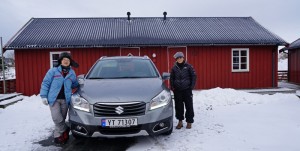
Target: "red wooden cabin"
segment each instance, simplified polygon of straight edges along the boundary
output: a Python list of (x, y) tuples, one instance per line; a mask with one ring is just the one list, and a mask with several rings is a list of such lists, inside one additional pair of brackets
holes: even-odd
[(196, 89), (207, 89), (217, 87), (243, 89), (277, 87), (277, 52), (278, 46), (287, 44), (286, 42), (263, 27), (251, 17), (168, 17), (130, 18), (130, 16), (126, 18), (31, 18), (28, 23), (4, 46), (4, 50), (15, 50), (16, 80), (17, 78), (16, 87), (17, 91), (26, 95), (38, 94), (40, 89), (40, 85), (43, 78), (48, 69), (56, 64), (57, 58), (60, 52), (67, 51), (71, 53), (74, 59), (80, 64), (79, 68), (75, 69), (77, 75), (86, 73), (96, 60), (103, 56), (116, 56), (132, 54), (138, 56), (148, 55), (157, 66), (160, 72), (169, 72), (175, 61), (173, 55), (178, 51), (184, 52), (186, 60), (194, 66), (198, 77)]
[(288, 50), (288, 81), (296, 84), (300, 84), (300, 38), (290, 44), (289, 46), (282, 49), (283, 51)]

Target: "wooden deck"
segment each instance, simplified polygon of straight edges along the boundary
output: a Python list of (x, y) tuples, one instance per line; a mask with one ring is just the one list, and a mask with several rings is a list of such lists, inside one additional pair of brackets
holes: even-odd
[(19, 95), (21, 95), (21, 93), (12, 93), (10, 94), (0, 94), (0, 108), (6, 108), (6, 107), (15, 103), (19, 101), (23, 100), (23, 97)]

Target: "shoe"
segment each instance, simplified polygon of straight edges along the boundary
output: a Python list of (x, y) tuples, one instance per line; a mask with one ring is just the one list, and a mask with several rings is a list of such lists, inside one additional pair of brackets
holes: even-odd
[(61, 145), (66, 143), (65, 139), (64, 138), (62, 134), (60, 137), (58, 137), (54, 138), (54, 143), (57, 144)]
[(68, 141), (69, 137), (70, 128), (68, 126), (65, 131), (64, 131), (62, 135), (66, 143)]
[(182, 121), (179, 121), (176, 127), (176, 129), (180, 129), (184, 126), (183, 125)]
[(187, 124), (186, 128), (189, 129), (193, 128), (192, 127), (192, 123), (187, 123)]

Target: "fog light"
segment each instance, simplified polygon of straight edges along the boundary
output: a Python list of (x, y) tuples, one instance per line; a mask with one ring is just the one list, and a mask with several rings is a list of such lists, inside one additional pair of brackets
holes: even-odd
[(77, 126), (76, 128), (79, 132), (82, 128), (81, 126)]
[(164, 127), (165, 125), (163, 122), (159, 124), (160, 127)]
[(83, 135), (87, 135), (88, 133), (87, 129), (85, 127), (77, 125), (73, 125), (72, 127), (74, 128), (74, 131)]
[(161, 123), (157, 123), (153, 128), (153, 131), (154, 133), (164, 130), (168, 128), (168, 123), (164, 122), (159, 122)]

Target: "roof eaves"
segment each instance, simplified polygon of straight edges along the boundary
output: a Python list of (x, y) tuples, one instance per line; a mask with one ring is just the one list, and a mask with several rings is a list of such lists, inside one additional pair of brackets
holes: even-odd
[(300, 46), (294, 46), (296, 47), (291, 47), (285, 48), (285, 50), (289, 50), (298, 49), (300, 48)]
[(35, 19), (33, 18), (31, 18), (17, 33), (4, 45), (3, 50), (9, 50), (10, 47), (8, 46), (10, 45), (12, 41), (14, 41), (23, 30)]
[(284, 46), (288, 44), (288, 42), (287, 42), (277, 35), (269, 30), (263, 26), (253, 18), (251, 16), (250, 19), (251, 19), (259, 26), (270, 33), (271, 35), (275, 37), (279, 40), (283, 42), (277, 43), (277, 45), (282, 46)]
[(137, 46), (183, 46), (181, 45), (188, 46), (235, 46), (233, 45), (247, 46), (251, 45), (256, 46), (267, 45), (265, 46), (280, 45), (277, 43), (158, 43), (154, 44), (114, 44), (96, 45), (55, 45), (49, 46), (51, 45), (45, 46), (30, 45), (18, 47), (8, 47), (6, 48), (7, 50), (12, 49), (48, 49), (67, 48), (93, 48), (112, 47), (120, 47), (124, 46), (128, 47)]
[(298, 39), (294, 41), (290, 44), (287, 46), (281, 49), (286, 50), (299, 49), (300, 47), (300, 38), (298, 38)]

